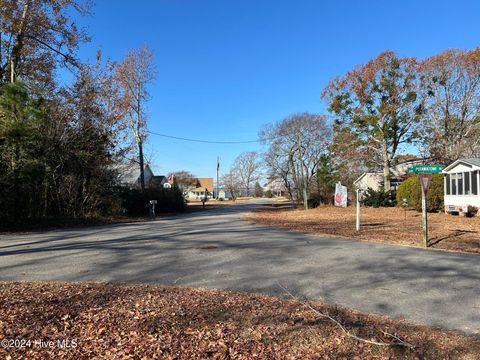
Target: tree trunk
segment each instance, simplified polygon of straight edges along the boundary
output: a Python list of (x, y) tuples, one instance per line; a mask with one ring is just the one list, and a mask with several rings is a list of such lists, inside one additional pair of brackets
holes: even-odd
[(308, 179), (305, 173), (306, 173), (306, 169), (305, 169), (303, 161), (300, 162), (301, 170), (303, 171), (301, 171), (303, 182), (303, 189), (304, 205), (305, 209), (308, 209), (308, 193), (307, 195), (308, 187)]
[(318, 169), (317, 171), (316, 176), (316, 181), (317, 189), (319, 204), (322, 202), (321, 189), (321, 183)]
[(2, 39), (2, 33), (0, 30), (0, 85), (3, 81), (3, 58)]
[(383, 163), (383, 169), (384, 187), (384, 191), (390, 191), (391, 187), (390, 176), (390, 160), (388, 156), (388, 152), (386, 144), (385, 146)]
[(138, 141), (139, 154), (140, 174), (140, 183), (142, 192), (145, 191), (145, 183), (144, 164), (143, 145), (142, 139)]
[(23, 47), (23, 42), (25, 26), (27, 16), (30, 4), (30, 0), (25, 3), (20, 24), (20, 28), (18, 33), (13, 47), (11, 56), (10, 61), (10, 70), (11, 80), (10, 78), (11, 83), (14, 83), (16, 79), (17, 66), (19, 62), (20, 54)]
[(294, 203), (296, 207), (300, 198), (299, 193), (298, 181), (297, 174), (295, 166), (293, 159), (293, 156), (290, 152), (288, 162), (289, 166), (291, 169), (292, 177), (295, 185), (296, 195), (296, 199), (294, 199), (292, 198), (293, 203)]

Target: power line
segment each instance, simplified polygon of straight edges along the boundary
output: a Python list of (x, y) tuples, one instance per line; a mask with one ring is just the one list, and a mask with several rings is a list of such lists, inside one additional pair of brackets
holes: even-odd
[(208, 140), (194, 139), (175, 136), (149, 131), (146, 131), (150, 134), (163, 137), (168, 138), (185, 141), (202, 143), (217, 144), (241, 144), (254, 143), (258, 143), (262, 141), (260, 140), (237, 141), (218, 141)]

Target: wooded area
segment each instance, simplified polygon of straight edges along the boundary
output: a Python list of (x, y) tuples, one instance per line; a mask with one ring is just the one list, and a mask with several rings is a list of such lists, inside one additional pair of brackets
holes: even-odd
[[(75, 17), (89, 13), (86, 2), (73, 0), (63, 1), (8, 1), (2, 1), (0, 8), (0, 216), (3, 225), (43, 221), (47, 219), (80, 218), (120, 215), (133, 209), (125, 209), (125, 201), (131, 202), (134, 194), (121, 188), (116, 165), (124, 161), (136, 162), (140, 168), (141, 189), (145, 191), (143, 143), (146, 137), (147, 122), (145, 109), (148, 98), (148, 87), (155, 77), (152, 52), (146, 47), (130, 51), (119, 64), (103, 59), (98, 51), (95, 64), (83, 64), (76, 57), (78, 46), (88, 40), (88, 35), (76, 25)], [(57, 73), (65, 68), (71, 70), (74, 80), (66, 83)], [(142, 202), (144, 195), (138, 195)]]

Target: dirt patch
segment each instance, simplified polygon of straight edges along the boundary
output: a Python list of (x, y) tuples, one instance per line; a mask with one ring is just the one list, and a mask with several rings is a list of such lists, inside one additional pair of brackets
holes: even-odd
[[(307, 307), (306, 302), (245, 293), (148, 285), (131, 285), (84, 283), (35, 283), (0, 283), (0, 339), (5, 340), (0, 348), (0, 358), (13, 359), (25, 358), (92, 359), (281, 359), (475, 359), (480, 352), (480, 339), (473, 336), (469, 337), (460, 333), (443, 331), (387, 319), (317, 302), (310, 303), (315, 309), (336, 319), (345, 329), (365, 339), (395, 344), (397, 337), (411, 344), (413, 348), (398, 346), (379, 346), (356, 340), (346, 335), (337, 324), (317, 314)], [(23, 341), (22, 345), (15, 346), (15, 339)]]
[[(334, 235), (361, 240), (421, 247), (423, 246), (421, 213), (411, 210), (405, 210), (398, 208), (361, 208), (361, 229), (358, 233), (355, 229), (356, 219), (356, 211), (355, 207), (339, 208), (331, 206), (305, 210), (294, 210), (286, 205), (278, 207), (266, 206), (258, 211), (243, 215), (244, 219), (258, 223), (309, 233)], [(467, 218), (440, 213), (428, 213), (430, 246), (432, 248), (480, 254), (480, 217)]]

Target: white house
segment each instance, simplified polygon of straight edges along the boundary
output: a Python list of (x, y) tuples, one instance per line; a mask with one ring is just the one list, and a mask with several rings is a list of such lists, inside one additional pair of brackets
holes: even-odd
[(379, 172), (365, 172), (357, 178), (354, 182), (354, 187), (361, 190), (365, 191), (369, 188), (374, 189), (372, 190), (378, 191), (381, 187), (383, 183), (383, 174)]
[(265, 184), (264, 183), (263, 188), (264, 192), (271, 191), (272, 195), (277, 197), (281, 196), (285, 196), (287, 192), (284, 181), (282, 179), (276, 178), (269, 178)]
[(188, 189), (185, 193), (185, 198), (189, 200), (202, 200), (206, 195), (209, 200), (213, 197), (214, 185), (213, 178), (197, 178), (195, 186), (196, 187)]
[(444, 182), (444, 196), (445, 212), (477, 213), (480, 208), (480, 191), (479, 187), (480, 181), (480, 158), (468, 158), (466, 159), (460, 159), (448, 166), (442, 171), (445, 175)]

